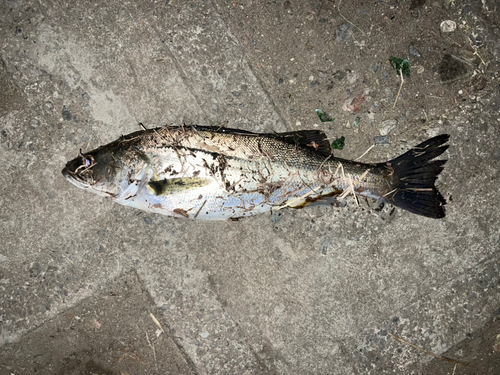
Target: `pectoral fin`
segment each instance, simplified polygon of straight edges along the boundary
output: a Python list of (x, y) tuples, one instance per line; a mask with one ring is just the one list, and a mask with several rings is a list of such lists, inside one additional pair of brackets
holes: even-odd
[(209, 178), (197, 177), (184, 177), (180, 178), (172, 178), (149, 182), (148, 185), (154, 192), (154, 194), (158, 196), (174, 194), (197, 188), (205, 186), (211, 183), (213, 181)]

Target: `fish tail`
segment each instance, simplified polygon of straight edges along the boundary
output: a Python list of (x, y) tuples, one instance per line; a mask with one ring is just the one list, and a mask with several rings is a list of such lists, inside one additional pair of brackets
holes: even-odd
[(449, 146), (444, 144), (449, 140), (449, 135), (443, 134), (430, 139), (416, 146), (412, 149), (400, 156), (388, 162), (394, 172), (393, 177), (393, 189), (388, 196), (381, 198), (386, 202), (413, 213), (432, 218), (443, 218), (445, 214), (444, 206), (446, 202), (444, 198), (436, 188), (435, 183), (437, 177), (443, 169), (447, 160), (432, 160), (445, 152)]

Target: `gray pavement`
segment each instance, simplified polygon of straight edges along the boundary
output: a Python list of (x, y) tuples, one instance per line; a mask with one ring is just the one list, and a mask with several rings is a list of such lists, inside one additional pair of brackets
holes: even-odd
[[(500, 303), (498, 182), (500, 157), (499, 132), (500, 5), (495, 2), (401, 1), (347, 2), (327, 1), (141, 1), (71, 2), (36, 0), (4, 0), (0, 7), (0, 226), (0, 374), (431, 374), (500, 373), (496, 352)], [(334, 155), (354, 160), (376, 143), (362, 161), (377, 162), (396, 156), (422, 140), (441, 133), (451, 134), (447, 165), (437, 184), (448, 202), (446, 219), (432, 220), (387, 207), (380, 212), (372, 210), (373, 202), (361, 202), (360, 208), (350, 199), (345, 208), (313, 207), (229, 222), (195, 222), (148, 214), (121, 206), (73, 187), (59, 172), (80, 151), (94, 148), (140, 128), (139, 121), (148, 127), (175, 124), (219, 125), (259, 132), (323, 129), (332, 140), (345, 135), (346, 148)], [(474, 68), (451, 83), (442, 83), (443, 69), (460, 70), (439, 63), (448, 52)], [(387, 61), (392, 56), (410, 59), (412, 76), (404, 81), (396, 107), (392, 108), (401, 82)], [(437, 359), (395, 339), (394, 335), (435, 354), (471, 364), (466, 367)], [(361, 92), (368, 92), (357, 114), (343, 109)], [(314, 110), (319, 107), (336, 119), (332, 122), (320, 122)], [(456, 31), (443, 34), (439, 25), (446, 20), (456, 21)], [(386, 134), (388, 119), (393, 128)]]

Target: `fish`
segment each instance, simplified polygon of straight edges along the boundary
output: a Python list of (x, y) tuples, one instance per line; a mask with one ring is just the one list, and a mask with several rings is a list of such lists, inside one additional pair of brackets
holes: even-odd
[(442, 134), (427, 140), (394, 159), (380, 163), (363, 163), (335, 157), (325, 133), (319, 130), (303, 130), (290, 132), (261, 134), (231, 128), (194, 125), (167, 126), (134, 132), (89, 152), (82, 153), (67, 163), (61, 174), (77, 187), (108, 198), (117, 203), (145, 211), (180, 218), (203, 220), (218, 220), (235, 219), (288, 208), (301, 208), (313, 203), (330, 204), (351, 195), (371, 198), (383, 203), (388, 203), (412, 213), (430, 218), (445, 218), (445, 200), (434, 184), (447, 160), (434, 160), (448, 149), (449, 134)]

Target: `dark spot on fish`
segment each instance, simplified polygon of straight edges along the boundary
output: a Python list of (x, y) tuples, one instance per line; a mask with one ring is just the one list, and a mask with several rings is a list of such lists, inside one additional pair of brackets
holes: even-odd
[(193, 173), (193, 177), (197, 177), (200, 173), (199, 169), (198, 171), (194, 171)]

